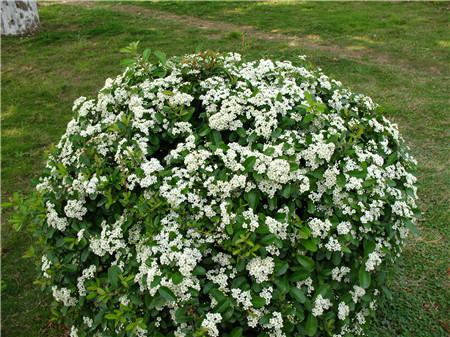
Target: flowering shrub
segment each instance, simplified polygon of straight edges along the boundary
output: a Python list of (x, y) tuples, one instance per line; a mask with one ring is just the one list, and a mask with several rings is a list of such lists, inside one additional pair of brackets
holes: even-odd
[(244, 63), (238, 54), (220, 55), (208, 52), (166, 60), (162, 53), (155, 53), (160, 61), (155, 65), (147, 61), (150, 52), (146, 52), (121, 75), (107, 80), (96, 99), (78, 98), (73, 105), (74, 117), (49, 159), (38, 189), (45, 214), (37, 230), (44, 244), (42, 262), (43, 282), (56, 300), (55, 312), (71, 323), (71, 337), (100, 336), (229, 336), (351, 336), (360, 334), (384, 287), (385, 265), (399, 254), (416, 214), (416, 179), (412, 173), (415, 165), (395, 125), (386, 120), (369, 97), (351, 92), (299, 58), (298, 62), (262, 60)]

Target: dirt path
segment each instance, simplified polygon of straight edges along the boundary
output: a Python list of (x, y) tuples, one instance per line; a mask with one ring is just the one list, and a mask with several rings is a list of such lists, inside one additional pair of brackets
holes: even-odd
[(334, 56), (335, 59), (344, 58), (354, 60), (364, 64), (375, 64), (399, 68), (406, 72), (426, 72), (436, 75), (440, 74), (440, 69), (433, 67), (419, 69), (413, 65), (401, 59), (393, 57), (387, 53), (375, 51), (369, 48), (356, 50), (336, 45), (325, 45), (317, 43), (317, 36), (311, 35), (304, 37), (273, 32), (265, 32), (251, 26), (239, 25), (220, 21), (208, 20), (191, 16), (174, 14), (170, 12), (147, 8), (135, 5), (121, 4), (74, 0), (62, 0), (58, 3), (63, 3), (80, 6), (89, 7), (104, 7), (116, 12), (126, 13), (165, 21), (169, 21), (200, 29), (221, 31), (223, 35), (233, 32), (240, 32), (244, 34), (246, 40), (262, 40), (286, 43), (291, 47), (310, 49), (322, 51)]

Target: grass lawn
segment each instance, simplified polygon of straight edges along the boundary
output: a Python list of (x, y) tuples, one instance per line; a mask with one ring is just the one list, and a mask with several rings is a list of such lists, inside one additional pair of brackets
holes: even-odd
[[(7, 201), (14, 192), (26, 193), (32, 189), (31, 179), (38, 177), (44, 164), (45, 152), (64, 132), (71, 115), (72, 101), (79, 96), (93, 96), (105, 80), (121, 71), (119, 48), (139, 39), (142, 46), (163, 51), (169, 55), (178, 55), (204, 49), (241, 52), (246, 60), (265, 57), (292, 59), (304, 53), (327, 73), (355, 90), (369, 95), (384, 106), (388, 117), (398, 123), (420, 165), (419, 173), (422, 216), (419, 236), (410, 239), (402, 257), (395, 266), (390, 284), (393, 295), (393, 301), (383, 301), (369, 332), (372, 337), (418, 337), (447, 336), (450, 330), (448, 317), (450, 296), (448, 284), (449, 194), (449, 80), (450, 42), (448, 34), (449, 3), (358, 3), (278, 2), (256, 3), (192, 2), (75, 4), (44, 4), (39, 9), (42, 25), (40, 32), (31, 37), (2, 37), (2, 108), (2, 198)], [(65, 336), (65, 329), (50, 322), (50, 310), (48, 300), (32, 282), (37, 272), (29, 261), (21, 258), (31, 239), (24, 233), (16, 233), (8, 226), (8, 210), (2, 216), (2, 337), (18, 337)]]

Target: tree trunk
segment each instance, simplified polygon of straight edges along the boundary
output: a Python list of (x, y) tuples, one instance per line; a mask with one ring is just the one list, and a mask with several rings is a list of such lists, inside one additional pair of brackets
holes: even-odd
[(6, 0), (1, 0), (1, 35), (24, 35), (33, 33), (39, 28), (39, 19), (37, 5), (35, 0), (24, 0), (20, 1)]

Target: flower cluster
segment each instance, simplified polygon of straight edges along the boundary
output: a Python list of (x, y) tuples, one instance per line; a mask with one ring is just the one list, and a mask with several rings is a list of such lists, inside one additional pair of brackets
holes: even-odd
[(73, 104), (74, 117), (49, 159), (38, 187), (45, 221), (38, 230), (44, 245), (42, 261), (42, 280), (53, 296), (74, 337), (129, 336), (151, 337), (226, 336), (343, 336), (360, 334), (383, 289), (383, 268), (398, 255), (415, 220), (417, 193), (414, 172), (415, 164), (395, 125), (383, 117), (377, 105), (368, 97), (354, 93), (307, 64), (303, 57), (295, 61), (241, 61), (240, 55), (206, 52), (167, 60), (159, 54), (160, 63), (151, 64), (144, 55), (115, 79), (108, 79), (95, 99), (79, 98)]

